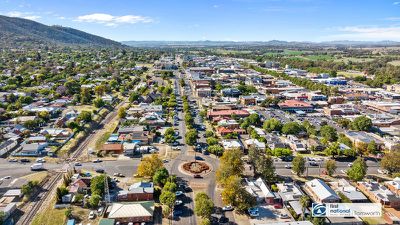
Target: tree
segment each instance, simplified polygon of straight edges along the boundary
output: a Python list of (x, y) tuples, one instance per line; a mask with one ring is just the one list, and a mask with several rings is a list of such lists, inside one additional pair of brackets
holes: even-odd
[(72, 216), (72, 210), (70, 207), (68, 208), (67, 209), (64, 214), (66, 214), (64, 215), (68, 218), (71, 218)]
[(240, 176), (242, 173), (244, 169), (243, 161), (242, 158), (243, 154), (241, 150), (239, 149), (231, 149), (233, 150), (226, 151), (224, 152), (222, 157), (220, 159), (220, 165), (216, 173), (216, 175), (217, 181), (224, 185), (226, 179), (230, 177), (231, 176)]
[(105, 105), (105, 101), (101, 98), (95, 98), (93, 101), (93, 105), (98, 108), (100, 108), (104, 106)]
[(340, 146), (338, 142), (335, 142), (333, 143), (325, 149), (325, 154), (333, 157), (334, 158), (336, 157), (334, 156), (339, 156), (341, 153)]
[(106, 88), (104, 85), (99, 85), (95, 87), (94, 90), (94, 91), (97, 96), (101, 96), (104, 95)]
[(350, 180), (351, 179), (353, 181), (358, 181), (362, 180), (365, 176), (367, 172), (367, 166), (363, 158), (359, 157), (354, 161), (352, 166), (347, 170), (347, 174)]
[(177, 190), (177, 186), (175, 182), (167, 181), (164, 186), (162, 190), (163, 191), (175, 192)]
[(365, 116), (360, 116), (356, 118), (355, 118), (351, 125), (351, 126), (354, 130), (363, 131), (369, 131), (371, 129), (372, 125), (372, 120), (369, 118)]
[(38, 116), (42, 119), (48, 121), (46, 120), (50, 119), (50, 113), (47, 111), (42, 111), (40, 112), (39, 112)]
[(153, 154), (150, 156), (144, 157), (140, 163), (137, 170), (137, 174), (140, 176), (145, 177), (153, 177), (157, 170), (161, 169), (163, 167), (163, 163), (161, 159), (159, 158), (157, 154)]
[(258, 114), (257, 113), (253, 113), (246, 118), (249, 121), (250, 125), (255, 125), (260, 124), (260, 118)]
[(195, 206), (194, 210), (197, 216), (201, 217), (203, 219), (210, 218), (214, 208), (214, 204), (212, 200), (203, 192), (200, 192), (196, 194), (195, 199)]
[(304, 173), (306, 168), (305, 163), (306, 163), (304, 158), (301, 156), (299, 155), (295, 157), (292, 162), (292, 167), (293, 165), (292, 170), (297, 174), (295, 175), (299, 176)]
[(206, 130), (205, 135), (207, 138), (212, 137), (214, 136), (214, 132), (210, 130)]
[(249, 208), (254, 206), (256, 203), (256, 199), (248, 192), (246, 190), (241, 183), (241, 181), (240, 177), (236, 176), (231, 176), (226, 179), (226, 183), (225, 187), (221, 193), (223, 201), (225, 204), (234, 206), (239, 211), (243, 212)]
[(224, 151), (223, 147), (221, 147), (221, 146), (217, 144), (218, 145), (214, 145), (208, 146), (207, 150), (211, 153), (218, 156), (222, 155)]
[(373, 140), (369, 142), (367, 146), (368, 153), (371, 154), (376, 154), (377, 150), (378, 152), (378, 147), (375, 141)]
[(92, 178), (90, 186), (92, 195), (96, 194), (102, 196), (104, 193), (104, 189), (105, 179), (109, 179), (108, 178), (107, 176), (103, 174), (104, 175), (99, 175)]
[(126, 108), (124, 107), (120, 107), (118, 110), (118, 117), (121, 118), (125, 118), (126, 116)]
[(209, 146), (218, 144), (218, 139), (217, 139), (213, 137), (208, 137), (206, 140), (206, 141)]
[(321, 127), (320, 132), (321, 136), (327, 140), (327, 141), (332, 142), (337, 140), (337, 138), (338, 138), (336, 129), (328, 125), (326, 125)]
[(331, 176), (334, 174), (337, 168), (336, 161), (334, 160), (328, 160), (325, 165), (325, 169), (326, 169), (328, 175)]
[(92, 121), (92, 113), (88, 111), (82, 111), (78, 116), (78, 120), (81, 121), (88, 122)]
[(176, 197), (175, 193), (168, 191), (162, 191), (160, 197), (159, 196), (160, 203), (166, 206), (171, 209), (172, 209), (175, 203)]
[(175, 130), (171, 127), (169, 128), (167, 128), (164, 133), (164, 139), (166, 143), (172, 143), (176, 141), (175, 132)]
[(308, 206), (310, 201), (309, 197), (307, 195), (303, 195), (301, 196), (299, 201), (302, 208), (302, 220), (304, 220), (305, 210)]
[(392, 151), (392, 152), (385, 154), (381, 161), (381, 166), (389, 172), (389, 174), (398, 173), (400, 172), (400, 152), (396, 151)]
[(168, 176), (169, 178), (169, 173), (167, 169), (165, 167), (161, 167), (163, 168), (158, 169), (155, 173), (153, 177), (153, 182), (155, 185), (162, 186), (166, 183)]
[(272, 157), (262, 154), (256, 162), (256, 168), (257, 174), (260, 174), (262, 178), (263, 179), (269, 183), (274, 182), (276, 179), (275, 172), (275, 168), (274, 166)]
[(292, 150), (287, 148), (276, 148), (272, 150), (272, 155), (277, 157), (281, 157), (290, 156), (292, 155)]
[(91, 102), (91, 94), (89, 89), (87, 88), (81, 88), (81, 91), (80, 96), (81, 102), (82, 104), (86, 104)]
[(198, 135), (196, 130), (194, 129), (189, 130), (185, 135), (185, 139), (186, 143), (187, 144), (191, 146), (195, 145), (197, 141), (197, 135)]
[(295, 122), (289, 122), (285, 124), (284, 124), (282, 128), (282, 133), (287, 134), (295, 135), (300, 133), (300, 132), (304, 131), (304, 127), (302, 127), (299, 123)]
[(97, 194), (93, 194), (93, 192), (89, 200), (89, 203), (92, 208), (95, 208), (99, 206), (100, 200), (103, 198), (99, 195)]
[(271, 118), (271, 119), (266, 120), (263, 125), (263, 128), (268, 132), (276, 131), (280, 132), (282, 128), (282, 124), (279, 120), (275, 118)]

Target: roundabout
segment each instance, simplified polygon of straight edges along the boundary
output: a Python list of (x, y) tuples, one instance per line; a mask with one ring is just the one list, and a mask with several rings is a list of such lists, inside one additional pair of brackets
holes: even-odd
[(187, 162), (180, 164), (179, 169), (181, 172), (187, 175), (193, 176), (194, 175), (200, 175), (204, 176), (209, 174), (212, 170), (213, 169), (211, 165), (208, 163), (204, 161), (189, 161), (191, 162)]

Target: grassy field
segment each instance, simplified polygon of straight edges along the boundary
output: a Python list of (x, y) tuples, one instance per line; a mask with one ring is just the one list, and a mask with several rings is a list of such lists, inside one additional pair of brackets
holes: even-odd
[(330, 55), (308, 55), (310, 56), (306, 56), (303, 58), (315, 61), (322, 60), (330, 60), (334, 59), (334, 57)]
[(83, 111), (88, 111), (92, 112), (93, 110), (98, 109), (92, 105), (78, 105), (76, 106), (70, 106), (67, 108), (72, 109), (73, 109), (79, 112), (79, 113)]
[(344, 71), (340, 71), (337, 73), (339, 76), (343, 76), (348, 78), (352, 78), (360, 76), (365, 76), (361, 73), (357, 73)]
[(36, 215), (31, 224), (34, 225), (48, 225), (65, 224), (66, 218), (65, 213), (66, 209), (54, 209), (55, 200), (53, 201), (52, 201), (50, 205), (40, 213)]
[(20, 177), (29, 181), (36, 181), (40, 183), (41, 181), (45, 179), (48, 174), (48, 172), (46, 171), (40, 171), (42, 172), (37, 172), (30, 174), (27, 175), (22, 177)]
[(387, 64), (389, 64), (395, 66), (400, 66), (400, 60), (394, 60), (396, 61), (392, 61)]
[(348, 63), (350, 61), (358, 63), (366, 62), (370, 62), (376, 59), (374, 58), (363, 58), (347, 57), (343, 57), (345, 58), (340, 58), (333, 60), (336, 62), (341, 62)]

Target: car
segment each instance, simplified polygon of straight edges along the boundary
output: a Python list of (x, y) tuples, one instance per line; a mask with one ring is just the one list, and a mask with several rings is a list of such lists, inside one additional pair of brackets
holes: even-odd
[(347, 170), (341, 170), (340, 172), (344, 174), (347, 174)]
[(98, 214), (101, 215), (104, 209), (104, 207), (100, 207), (97, 211)]
[(229, 205), (227, 205), (221, 208), (223, 209), (221, 210), (226, 211), (232, 211), (234, 209), (233, 206)]
[(348, 163), (348, 165), (346, 166), (350, 167), (354, 164), (352, 163)]
[(178, 146), (179, 144), (179, 142), (174, 142), (173, 141), (172, 146)]
[(79, 162), (77, 162), (73, 165), (76, 166), (81, 166), (83, 165)]
[(9, 159), (8, 162), (18, 162), (18, 159), (12, 158), (13, 159)]
[(95, 218), (95, 213), (96, 212), (92, 211), (89, 213), (89, 217), (87, 217), (91, 220)]
[(180, 150), (180, 147), (176, 146), (174, 146), (173, 145), (172, 150)]
[(285, 167), (287, 169), (291, 169), (292, 167), (292, 165), (290, 164), (286, 164)]
[(197, 178), (202, 178), (202, 176), (198, 174), (196, 174), (192, 177)]
[(183, 204), (183, 201), (178, 199), (179, 200), (175, 200), (175, 206), (179, 206)]
[(31, 161), (28, 159), (20, 159), (21, 164), (22, 163), (26, 163)]
[(6, 176), (2, 179), (11, 179), (11, 176)]
[(181, 191), (176, 191), (175, 193), (176, 197), (182, 196), (184, 193)]
[(118, 177), (125, 177), (123, 174), (119, 173), (114, 173), (113, 176)]
[(99, 163), (103, 161), (99, 159), (98, 159), (96, 159), (91, 162), (95, 163)]
[(250, 208), (249, 207), (248, 212), (251, 217), (258, 217), (259, 216), (259, 212), (258, 208), (254, 207), (255, 208)]
[(97, 168), (95, 171), (95, 172), (100, 173), (104, 173), (105, 171), (105, 170), (101, 168)]
[(167, 159), (162, 160), (163, 163), (168, 163), (170, 161)]
[(314, 161), (309, 161), (309, 165), (312, 166), (319, 166), (319, 163), (318, 163)]
[(173, 217), (177, 217), (183, 214), (183, 211), (179, 210), (174, 210), (173, 213)]
[(376, 171), (380, 174), (388, 174), (389, 172), (387, 170), (383, 169), (379, 169)]
[(278, 218), (279, 217), (281, 219), (289, 219), (290, 218), (288, 214), (279, 214)]
[(203, 159), (203, 158), (199, 156), (195, 156), (195, 160), (197, 160), (202, 161)]

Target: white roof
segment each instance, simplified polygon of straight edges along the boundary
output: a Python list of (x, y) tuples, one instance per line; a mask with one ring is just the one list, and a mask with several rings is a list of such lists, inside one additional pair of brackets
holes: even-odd
[(305, 183), (308, 188), (312, 190), (315, 195), (317, 195), (320, 200), (331, 199), (340, 199), (338, 195), (334, 192), (334, 190), (329, 187), (324, 181), (318, 179), (314, 179)]
[(111, 207), (108, 217), (108, 218), (112, 219), (113, 218), (120, 218), (137, 217), (152, 216), (152, 213), (151, 213), (144, 207), (140, 204), (139, 203), (127, 204), (114, 203)]

